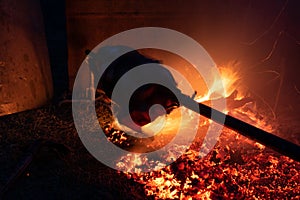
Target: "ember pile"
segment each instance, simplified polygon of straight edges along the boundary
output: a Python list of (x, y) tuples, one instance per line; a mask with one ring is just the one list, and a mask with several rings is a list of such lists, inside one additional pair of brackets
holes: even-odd
[[(203, 137), (198, 134), (195, 140), (186, 153), (170, 165), (158, 170), (146, 173), (142, 173), (140, 169), (146, 165), (155, 168), (160, 168), (165, 165), (161, 163), (152, 163), (150, 166), (145, 157), (131, 154), (122, 157), (117, 164), (120, 170), (125, 171), (128, 178), (144, 185), (145, 195), (158, 199), (270, 199), (296, 199), (300, 198), (300, 176), (299, 172), (300, 168), (300, 163), (271, 150), (260, 144), (252, 141), (242, 136), (231, 130), (224, 128), (221, 134), (218, 142), (214, 148), (208, 155), (201, 158), (199, 150)], [(240, 95), (237, 90), (231, 90), (227, 97), (228, 108), (227, 112), (231, 115), (265, 130), (272, 132), (276, 131), (276, 121), (271, 119), (270, 113), (263, 104), (261, 105), (248, 96)], [(133, 141), (132, 138), (122, 131), (118, 131), (111, 128), (106, 128), (107, 133), (109, 140), (121, 147), (126, 145), (126, 149), (130, 149), (138, 141)], [(169, 151), (169, 155), (162, 158), (170, 161), (172, 158), (172, 152), (186, 148), (186, 146), (174, 146)], [(200, 119), (200, 129), (206, 130), (211, 121), (205, 119)], [(165, 142), (162, 137), (151, 143), (155, 150), (156, 141)], [(235, 84), (231, 81), (230, 86)]]
[[(48, 139), (67, 146), (71, 151), (70, 155), (61, 159), (56, 156), (46, 156), (42, 151), (39, 159), (34, 160), (31, 167), (16, 182), (6, 194), (7, 199), (32, 198), (52, 198), (72, 199), (76, 198), (103, 199), (300, 199), (300, 163), (283, 156), (228, 129), (223, 129), (218, 142), (212, 151), (206, 157), (199, 157), (199, 147), (202, 143), (203, 136), (201, 132), (206, 130), (210, 121), (200, 116), (200, 131), (195, 140), (187, 152), (169, 166), (163, 166), (159, 163), (152, 163), (161, 170), (144, 173), (139, 172), (139, 168), (148, 162), (141, 156), (124, 156), (116, 160), (120, 169), (131, 171), (131, 173), (118, 172), (104, 165), (90, 155), (80, 141), (73, 122), (71, 104), (66, 103), (59, 106), (51, 106), (3, 117), (0, 121), (0, 147), (1, 151), (0, 158), (1, 167), (0, 184), (4, 185), (8, 177), (13, 171), (23, 154), (27, 152), (27, 147), (36, 139)], [(263, 102), (254, 101), (251, 96), (243, 94), (236, 86), (226, 97), (228, 104), (227, 113), (263, 129), (278, 134), (276, 122)], [(108, 101), (100, 92), (97, 97), (96, 108), (100, 124), (110, 141), (124, 149), (132, 151), (132, 147), (142, 147), (145, 143), (119, 130), (112, 117)], [(169, 141), (169, 135), (163, 135), (146, 141), (150, 148), (154, 149)], [(173, 160), (173, 153), (186, 148), (186, 146), (174, 146), (165, 159)], [(191, 127), (187, 122), (186, 129), (188, 134)], [(88, 123), (89, 118), (82, 113), (83, 118)], [(299, 137), (291, 140), (296, 143), (300, 142)], [(176, 109), (168, 117), (176, 116)], [(83, 112), (86, 108), (82, 102)], [(281, 130), (287, 130), (280, 126)]]
[(143, 184), (146, 194), (152, 196), (156, 199), (238, 199), (244, 198), (251, 199), (270, 199), (299, 198), (300, 192), (299, 182), (300, 178), (299, 172), (300, 168), (300, 164), (288, 158), (266, 149), (261, 145), (248, 140), (229, 130), (224, 130), (219, 143), (209, 155), (203, 158), (200, 158), (197, 151), (190, 150), (173, 164), (162, 169), (163, 170), (142, 174), (128, 174), (128, 178), (132, 179)]
[[(128, 178), (132, 179), (144, 185), (144, 188), (147, 195), (152, 196), (156, 199), (238, 199), (244, 198), (251, 199), (280, 199), (287, 198), (296, 199), (300, 197), (300, 186), (299, 184), (300, 176), (299, 172), (300, 168), (300, 163), (279, 154), (269, 149), (258, 143), (252, 141), (228, 129), (224, 129), (217, 144), (212, 152), (203, 158), (199, 158), (199, 151), (193, 150), (193, 146), (182, 156), (175, 162), (161, 170), (148, 173), (127, 173)], [(142, 164), (143, 158), (127, 159), (123, 159), (119, 164), (124, 167), (137, 168)]]

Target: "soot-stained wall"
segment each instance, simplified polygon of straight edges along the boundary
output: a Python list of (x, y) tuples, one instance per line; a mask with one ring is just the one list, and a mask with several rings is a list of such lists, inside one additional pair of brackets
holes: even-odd
[(25, 110), (35, 108), (41, 106), (50, 101), (53, 94), (52, 80), (44, 31), (43, 19), (39, 1), (37, 0), (20, 1), (14, 0), (2, 0), (0, 3), (0, 85), (0, 116)]
[(281, 116), (293, 115), (299, 117), (300, 106), (296, 103), (300, 101), (300, 81), (299, 77), (300, 71), (300, 26), (299, 1), (295, 0), (258, 1), (250, 0), (240, 1), (236, 0), (210, 1), (193, 0), (189, 1), (178, 0), (172, 1), (140, 1), (128, 0), (124, 1), (112, 0), (103, 0), (99, 1), (89, 0), (85, 1), (73, 0), (67, 0), (67, 19), (70, 87), (71, 89), (78, 69), (85, 57), (85, 49), (92, 49), (105, 39), (119, 32), (138, 27), (152, 26), (170, 28), (181, 32), (197, 40), (208, 52), (218, 65), (225, 65), (231, 62), (239, 63), (236, 68), (241, 74), (241, 81), (257, 99), (261, 99), (276, 113)]

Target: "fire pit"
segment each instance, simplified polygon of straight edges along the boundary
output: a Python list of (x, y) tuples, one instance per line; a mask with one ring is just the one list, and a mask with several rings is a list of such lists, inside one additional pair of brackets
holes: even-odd
[[(22, 4), (5, 0), (0, 2), (1, 17), (0, 24), (4, 31), (0, 40), (3, 44), (0, 56), (0, 133), (0, 199), (144, 199), (300, 199), (299, 151), (300, 139), (299, 113), (300, 109), (299, 54), (299, 2), (295, 0), (283, 0), (271, 2), (251, 1), (246, 2), (231, 1), (221, 4), (214, 1), (175, 1), (171, 4), (166, 1), (92, 1), (66, 0), (40, 1), (32, 0)], [(162, 103), (154, 109), (154, 121), (147, 113), (135, 111), (148, 111), (149, 106), (143, 106), (144, 101), (135, 101), (131, 110), (137, 120), (142, 116), (143, 120), (136, 121), (139, 127), (126, 125), (127, 117), (117, 121), (112, 114), (112, 105), (117, 105), (103, 90), (110, 84), (98, 88), (92, 68), (86, 68), (88, 73), (80, 82), (85, 92), (81, 97), (72, 99), (71, 91), (81, 62), (90, 65), (92, 55), (90, 50), (107, 38), (126, 30), (143, 27), (161, 27), (171, 29), (185, 34), (201, 44), (213, 58), (220, 73), (226, 91), (220, 95), (215, 87), (222, 85), (218, 81), (207, 87), (188, 61), (174, 53), (156, 49), (139, 49), (139, 53), (182, 72), (183, 76), (190, 80), (193, 90), (180, 95), (192, 104), (179, 104), (174, 97), (162, 88), (157, 96), (148, 91), (148, 95)], [(82, 123), (92, 136), (97, 136), (99, 128), (103, 128), (103, 141), (123, 149), (125, 153), (118, 155), (105, 149), (101, 151), (113, 161), (115, 170), (96, 160), (80, 141), (72, 113), (72, 102), (79, 106)], [(219, 120), (210, 115), (212, 103), (225, 100), (227, 104), (226, 110), (216, 113), (228, 119), (219, 137), (205, 137), (208, 129), (214, 130), (218, 125), (213, 122)], [(158, 149), (163, 148), (174, 139), (180, 123), (184, 133), (179, 139), (184, 142), (193, 131), (197, 130), (193, 143), (189, 145), (176, 144), (167, 148), (165, 154), (154, 153)], [(152, 153), (163, 162), (151, 162), (143, 155), (133, 153)], [(168, 43), (186, 50), (186, 44), (174, 40)], [(150, 137), (140, 139), (131, 134), (139, 131)], [(189, 120), (180, 121), (183, 112)], [(97, 114), (94, 121), (89, 111)], [(165, 101), (164, 96), (171, 97), (172, 101)], [(150, 135), (160, 129), (158, 135)], [(54, 95), (53, 101), (45, 104)], [(194, 107), (200, 107), (200, 114)], [(162, 120), (165, 126), (160, 130)], [(142, 33), (135, 38), (143, 38)], [(164, 38), (159, 33), (156, 38)], [(165, 108), (165, 113), (161, 112), (161, 108)], [(134, 106), (143, 107), (135, 110)]]
[[(147, 173), (141, 173), (139, 169), (145, 165), (149, 165), (146, 158), (142, 156), (135, 156), (130, 154), (121, 158), (117, 165), (122, 170), (131, 172), (126, 174), (128, 178), (142, 184), (147, 195), (156, 199), (220, 199), (243, 198), (250, 199), (254, 198), (273, 199), (279, 199), (288, 196), (288, 198), (296, 198), (299, 194), (299, 174), (300, 164), (292, 159), (282, 155), (256, 142), (242, 136), (230, 129), (224, 128), (219, 141), (213, 150), (204, 158), (199, 157), (199, 147), (203, 141), (203, 133), (198, 133), (197, 137), (188, 151), (172, 164), (159, 170)], [(226, 111), (231, 115), (238, 117), (262, 129), (273, 132), (277, 129), (276, 121), (272, 119), (269, 110), (260, 102), (253, 99), (238, 92), (238, 87), (227, 98), (231, 109)], [(106, 132), (110, 141), (124, 148), (129, 149), (131, 145), (134, 146), (140, 143), (134, 140), (124, 132), (115, 130), (106, 126)], [(179, 115), (175, 111), (168, 116), (170, 122), (165, 125), (169, 127), (164, 135), (157, 136), (153, 141), (144, 142), (143, 145), (147, 145), (156, 148), (168, 142), (171, 133), (177, 129), (174, 126), (174, 122)], [(169, 154), (162, 159), (170, 160), (174, 159), (172, 153), (186, 148), (182, 146), (176, 146), (169, 150)], [(201, 131), (206, 130), (210, 123), (209, 119), (201, 118)], [(192, 124), (187, 123), (185, 127), (187, 133), (192, 130)], [(154, 163), (152, 167), (159, 167), (161, 163)], [(227, 79), (228, 73), (223, 73), (223, 78)], [(231, 84), (226, 86), (230, 88), (235, 85), (233, 81)]]

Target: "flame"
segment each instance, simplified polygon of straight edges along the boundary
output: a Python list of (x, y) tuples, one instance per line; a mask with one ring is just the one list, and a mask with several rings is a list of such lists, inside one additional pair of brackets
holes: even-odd
[[(232, 67), (236, 68), (237, 63), (228, 63), (230, 64), (219, 67), (219, 71), (220, 77), (214, 74), (214, 80), (208, 92), (204, 95), (200, 94), (194, 98), (198, 102), (210, 105), (212, 101), (216, 101), (223, 100), (228, 97), (235, 92), (238, 88), (238, 81), (240, 78), (240, 74), (234, 71)], [(181, 120), (181, 112), (177, 109), (170, 113), (167, 118), (163, 116), (157, 118), (152, 122), (142, 127), (141, 128), (142, 133), (149, 136), (169, 136), (173, 137), (179, 128), (178, 123), (184, 128), (186, 132), (189, 132), (198, 127), (193, 126), (197, 124), (198, 114), (195, 115), (192, 111), (182, 108), (189, 115), (188, 120)], [(244, 97), (240, 91), (239, 93), (235, 94), (232, 100), (238, 100)], [(125, 130), (129, 132), (134, 132), (126, 127), (122, 127), (122, 130)], [(200, 122), (206, 124), (207, 122), (205, 119)], [(227, 108), (224, 112), (228, 112)]]
[(239, 64), (235, 62), (229, 62), (228, 64), (219, 66), (218, 68), (218, 72), (213, 72), (213, 79), (212, 84), (208, 87), (209, 89), (207, 93), (203, 95), (200, 95), (195, 98), (196, 101), (201, 102), (209, 101), (228, 97), (238, 90), (239, 92), (234, 98), (235, 100), (242, 99), (245, 95), (243, 94), (243, 90), (245, 90), (241, 87), (240, 80), (242, 75), (241, 74), (237, 69), (239, 68)]
[[(176, 162), (169, 166), (165, 166), (161, 163), (152, 163), (152, 167), (164, 167), (163, 169), (154, 171), (147, 173), (143, 173), (138, 169), (142, 165), (150, 165), (143, 156), (129, 154), (121, 158), (117, 165), (121, 169), (126, 169), (132, 173), (127, 173), (128, 177), (144, 185), (146, 195), (154, 197), (154, 199), (212, 199), (214, 189), (226, 187), (227, 182), (219, 181), (229, 174), (233, 177), (238, 177), (238, 169), (227, 167), (213, 175), (214, 179), (208, 179), (210, 170), (222, 160), (230, 160), (232, 155), (237, 153), (227, 145), (220, 151), (214, 150), (213, 154), (200, 159), (199, 152), (192, 148), (193, 144)], [(256, 104), (247, 97), (240, 84), (241, 74), (236, 70), (237, 64), (233, 62), (219, 68), (221, 80), (215, 79), (210, 89), (206, 94), (197, 96), (195, 99), (199, 102), (203, 102), (208, 104), (212, 101), (222, 98), (226, 98), (228, 105), (227, 112), (257, 126), (266, 130), (270, 131), (274, 128), (266, 122), (267, 120), (257, 112)], [(160, 127), (160, 123), (164, 123), (164, 127), (156, 136), (155, 141), (150, 145), (158, 146), (165, 145), (177, 130), (178, 119), (182, 116), (175, 110), (163, 120), (159, 119), (144, 127), (144, 130), (153, 131), (156, 127)], [(182, 122), (186, 132), (187, 133), (194, 130), (194, 121), (200, 119), (191, 115), (191, 119)], [(226, 129), (223, 134), (226, 139), (248, 141), (243, 139), (233, 131)], [(181, 146), (175, 146), (164, 159), (171, 161), (175, 159), (173, 152), (187, 147)], [(206, 130), (209, 124), (207, 119), (201, 119), (198, 125), (202, 129)], [(247, 141), (253, 146), (261, 151), (266, 147), (261, 144)], [(278, 161), (274, 159), (270, 158), (270, 162), (272, 166), (276, 166)], [(232, 199), (233, 195), (224, 193), (224, 198)], [(202, 138), (197, 137), (194, 143), (196, 145), (201, 142)], [(223, 85), (225, 92), (224, 94), (220, 93), (220, 85)], [(236, 182), (233, 179), (229, 181)]]
[[(225, 97), (227, 97), (231, 95), (238, 87), (239, 81), (241, 79), (241, 75), (236, 71), (234, 71), (234, 69), (230, 67), (232, 65), (225, 65), (227, 66), (223, 66), (219, 67), (220, 72), (221, 76), (221, 80), (219, 81), (222, 81), (223, 86), (225, 90)], [(239, 97), (242, 98), (242, 97), (243, 96)]]

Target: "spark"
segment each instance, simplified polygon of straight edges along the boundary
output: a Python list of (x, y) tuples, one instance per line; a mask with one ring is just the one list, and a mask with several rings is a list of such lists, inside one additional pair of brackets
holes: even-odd
[(292, 36), (290, 33), (286, 32), (285, 33), (286, 35), (293, 40), (294, 40), (297, 45), (300, 45), (300, 41), (295, 38), (297, 37)]
[(300, 95), (300, 91), (295, 84), (294, 87), (297, 93)]
[(244, 42), (241, 44), (249, 45), (249, 46), (254, 44), (263, 37), (270, 32), (270, 31), (275, 25), (278, 21), (282, 15), (282, 14), (285, 10), (287, 6), (289, 0), (286, 0), (286, 1), (281, 9), (274, 19), (270, 26), (255, 39), (253, 41), (249, 42)]
[(273, 79), (269, 80), (265, 85), (267, 85), (281, 77), (280, 73), (274, 70), (265, 70), (267, 71), (258, 72), (261, 73), (272, 73), (276, 75)]
[[(257, 97), (268, 107), (271, 112), (273, 116), (273, 119), (276, 119), (276, 115), (275, 112), (271, 106), (266, 102), (264, 98), (253, 91), (251, 91), (251, 94)], [(250, 90), (249, 87), (248, 89)]]
[[(276, 96), (275, 100), (274, 109), (276, 111), (278, 105), (279, 99), (281, 92), (282, 87), (284, 79), (283, 80), (283, 76), (282, 76), (278, 79), (280, 80)], [(285, 61), (282, 61), (282, 65), (281, 66), (284, 71), (283, 62)]]
[(278, 44), (279, 40), (283, 34), (284, 32), (283, 30), (279, 32), (278, 35), (278, 36), (274, 42), (272, 46), (272, 48), (268, 55), (263, 59), (261, 60), (261, 64), (262, 63), (270, 59), (275, 51)]

